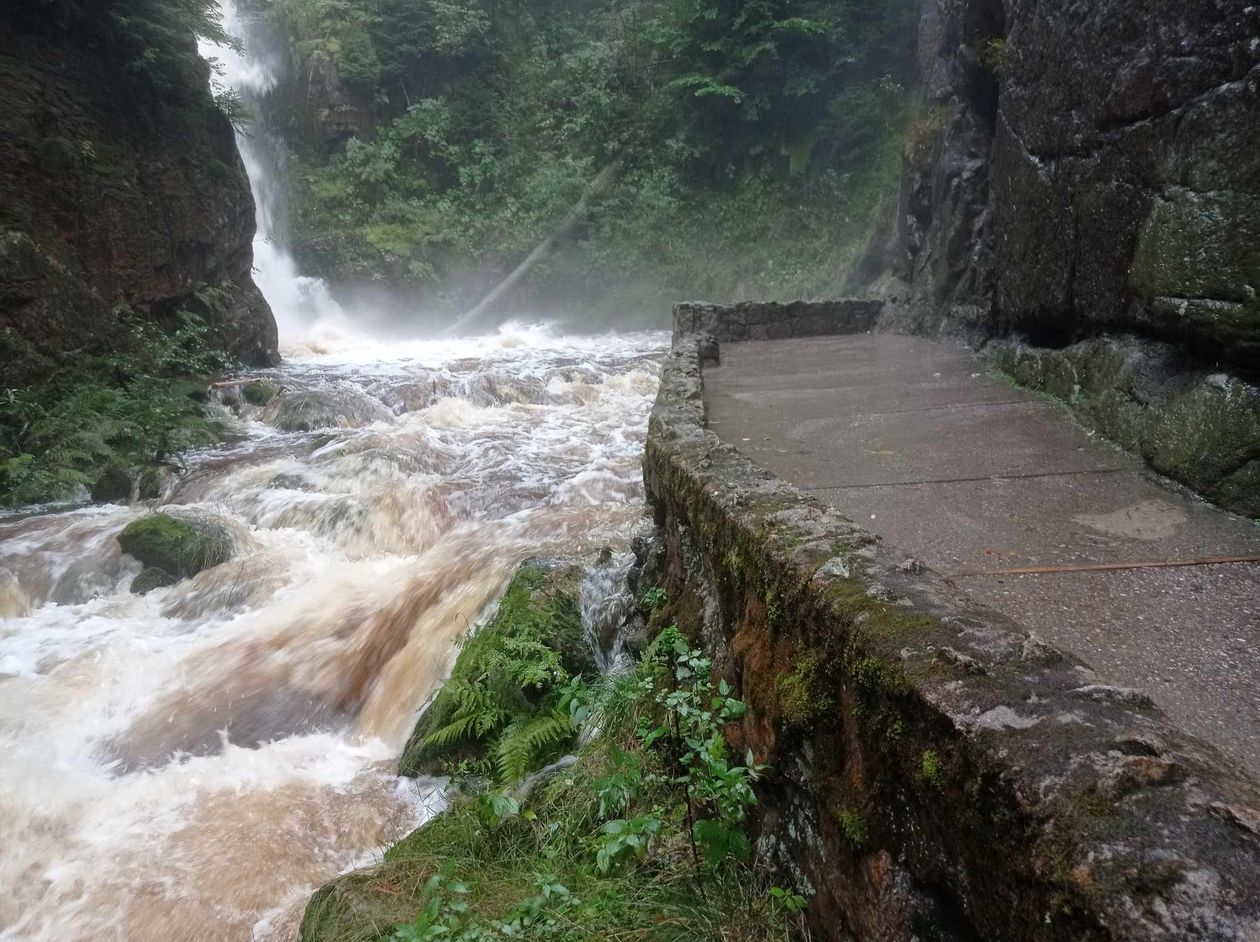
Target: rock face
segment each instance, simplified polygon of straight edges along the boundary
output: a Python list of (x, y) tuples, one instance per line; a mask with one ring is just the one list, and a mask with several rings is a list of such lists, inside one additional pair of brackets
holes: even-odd
[(927, 100), (907, 142), (895, 271), (908, 286), (902, 315), (919, 326), (951, 320), (989, 334), (1019, 332), (1040, 343), (1059, 344), (1110, 329), (1176, 341), (1204, 358), (1219, 359), (1254, 372), (1260, 341), (1260, 91), (1260, 8), (1243, 0), (1067, 1), (1052, 3), (1017, 0), (924, 0), (919, 49)]
[(248, 363), (263, 364), (276, 360), (276, 330), (270, 311), (251, 279), (254, 207), (230, 122), (212, 100), (207, 66), (195, 58), (191, 34), (179, 66), (158, 71), (140, 67), (135, 42), (129, 39), (108, 4), (88, 4), (73, 12), (44, 4), (11, 4), (0, 15), (0, 126), (0, 275), (0, 382), (7, 386), (36, 382), (68, 356), (113, 350), (127, 334), (119, 326), (118, 309), (129, 308), (143, 318), (171, 327), (199, 289), (231, 285), (225, 305), (202, 313), (215, 329), (214, 340)]
[(377, 400), (356, 389), (347, 387), (339, 389), (285, 391), (271, 398), (261, 414), (261, 420), (283, 431), (311, 431), (328, 428), (360, 428), (376, 422), (390, 422), (394, 420), (394, 414)]

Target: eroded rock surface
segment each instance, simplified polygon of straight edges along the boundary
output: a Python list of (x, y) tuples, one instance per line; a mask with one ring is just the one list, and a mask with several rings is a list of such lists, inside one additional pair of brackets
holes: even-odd
[(1180, 340), (1196, 350), (1253, 371), (1260, 340), (1260, 122), (1260, 7), (1238, 0), (1125, 2), (1004, 3), (1000, 0), (925, 0), (919, 50), (928, 101), (907, 142), (896, 271), (910, 286), (901, 292), (903, 318), (923, 325), (943, 318), (991, 333), (1017, 330), (1045, 343), (1117, 327)]
[[(160, 73), (136, 66), (140, 52), (108, 5), (86, 4), (62, 18), (56, 5), (20, 3), (0, 14), (0, 197), (0, 382), (7, 386), (37, 382), (71, 357), (112, 350), (126, 337), (117, 313), (122, 307), (167, 327), (177, 324), (176, 311), (195, 307), (213, 327), (213, 341), (251, 364), (269, 363), (276, 358), (276, 330), (270, 311), (251, 278), (254, 205), (229, 120), (211, 98), (208, 67), (196, 59), (193, 36), (186, 38), (187, 62)], [(208, 286), (225, 289), (224, 303), (209, 309), (194, 300)]]

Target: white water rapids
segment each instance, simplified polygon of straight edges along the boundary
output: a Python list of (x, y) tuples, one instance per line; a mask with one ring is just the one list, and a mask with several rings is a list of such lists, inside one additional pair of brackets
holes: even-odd
[(479, 339), (383, 346), (365, 340), (295, 358), (266, 376), (290, 390), (323, 389), (333, 404), (370, 395), (391, 409), (367, 426), (284, 433), (260, 421), (269, 412), (244, 406), (238, 443), (195, 455), (160, 507), (226, 518), (239, 536), (234, 560), (142, 597), (127, 592), (140, 564), (120, 554), (115, 535), (153, 507), (108, 505), (0, 519), (0, 831), (0, 939), (241, 940), (265, 933), (276, 913), (276, 936), (291, 938), (302, 901), (313, 888), (408, 829), (424, 814), (425, 785), (394, 777), (393, 766), (420, 706), (451, 664), (455, 643), (493, 600), (518, 561), (532, 554), (565, 555), (624, 545), (643, 508), (639, 462), (663, 336), (655, 334), (583, 339), (556, 336), (544, 328), (509, 327)]
[[(642, 511), (640, 458), (664, 334), (570, 338), (542, 326), (513, 325), (472, 340), (378, 342), (353, 331), (353, 312), (340, 312), (320, 282), (303, 278), (262, 229), (256, 277), (279, 317), (286, 364), (257, 374), (285, 391), (266, 409), (243, 404), (236, 386), (223, 387), (236, 435), (230, 444), (184, 457), (187, 466), (158, 501), (0, 514), (0, 940), (171, 942), (294, 938), (304, 902), (313, 889), (409, 830), (433, 810), (433, 785), (395, 777), (393, 768), (418, 710), (450, 667), (458, 639), (486, 613), (520, 559), (533, 555), (572, 555), (625, 544)], [(214, 518), (235, 533), (235, 557), (190, 579), (140, 597), (127, 590), (140, 565), (122, 554), (115, 537), (127, 523), (157, 509)], [(332, 427), (285, 432), (286, 402), (318, 405)], [(264, 224), (269, 203), (257, 156), (245, 149)]]

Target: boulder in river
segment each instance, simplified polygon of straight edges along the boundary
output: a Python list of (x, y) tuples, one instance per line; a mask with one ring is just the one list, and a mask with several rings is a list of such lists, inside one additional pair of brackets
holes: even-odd
[(132, 594), (144, 595), (151, 591), (172, 585), (179, 581), (177, 577), (163, 569), (155, 567), (148, 567), (133, 579), (130, 588)]
[[(210, 518), (193, 518), (154, 514), (132, 522), (117, 537), (123, 551), (141, 562), (147, 568), (133, 581), (132, 592), (145, 591), (195, 574), (230, 559), (235, 549), (235, 541), (230, 527)], [(160, 582), (151, 570), (159, 570), (171, 579), (167, 582)]]
[(284, 391), (272, 398), (261, 414), (261, 420), (283, 431), (309, 431), (328, 428), (360, 428), (379, 421), (390, 422), (394, 420), (394, 414), (379, 401), (355, 388)]
[(507, 404), (547, 404), (554, 401), (541, 380), (530, 376), (517, 376), (495, 373), (488, 373), (477, 376), (468, 383), (468, 399), (475, 405), (483, 407)]

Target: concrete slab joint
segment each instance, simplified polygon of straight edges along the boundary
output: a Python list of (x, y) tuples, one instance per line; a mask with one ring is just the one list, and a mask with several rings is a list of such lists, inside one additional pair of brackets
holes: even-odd
[[(702, 641), (750, 709), (730, 742), (772, 768), (760, 784), (758, 852), (780, 865), (798, 886), (812, 890), (811, 920), (822, 939), (1033, 940), (1260, 939), (1260, 785), (1208, 744), (1179, 730), (1144, 694), (1113, 684), (1009, 618), (974, 601), (923, 563), (886, 544), (830, 505), (767, 472), (706, 426), (703, 369), (724, 342), (791, 329), (768, 324), (769, 309), (680, 304), (645, 447), (644, 481), (661, 530), (666, 590), (679, 625)], [(813, 315), (795, 318), (807, 336), (868, 330), (870, 310), (850, 301), (827, 332)]]

